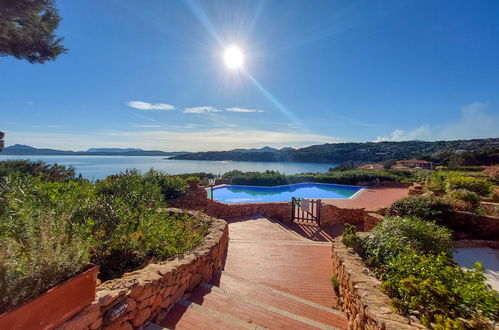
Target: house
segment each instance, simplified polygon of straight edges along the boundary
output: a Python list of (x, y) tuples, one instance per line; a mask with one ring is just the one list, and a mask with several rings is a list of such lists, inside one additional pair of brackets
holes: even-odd
[(379, 164), (373, 163), (375, 164), (365, 164), (361, 166), (358, 167), (358, 169), (365, 170), (382, 170), (384, 169), (384, 165), (383, 164)]
[(414, 169), (418, 170), (419, 169), (432, 170), (433, 168), (433, 163), (429, 161), (423, 160), (401, 160), (396, 162), (398, 163), (394, 166), (392, 166), (392, 169)]

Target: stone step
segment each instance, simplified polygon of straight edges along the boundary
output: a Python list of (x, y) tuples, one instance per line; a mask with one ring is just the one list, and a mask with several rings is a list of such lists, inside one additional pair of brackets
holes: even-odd
[(227, 272), (222, 272), (220, 276), (213, 279), (211, 283), (228, 294), (232, 293), (249, 299), (253, 299), (267, 305), (301, 317), (316, 321), (329, 326), (346, 329), (348, 326), (348, 321), (344, 313), (332, 308), (330, 308), (265, 285), (248, 280)]

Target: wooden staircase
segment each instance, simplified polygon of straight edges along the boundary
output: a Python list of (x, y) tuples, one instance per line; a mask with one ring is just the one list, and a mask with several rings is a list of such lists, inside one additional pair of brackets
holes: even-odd
[(345, 315), (338, 311), (259, 283), (247, 280), (233, 274), (222, 272), (209, 283), (203, 283), (182, 300), (174, 305), (164, 319), (157, 324), (150, 324), (146, 330), (166, 329), (347, 329), (348, 325)]

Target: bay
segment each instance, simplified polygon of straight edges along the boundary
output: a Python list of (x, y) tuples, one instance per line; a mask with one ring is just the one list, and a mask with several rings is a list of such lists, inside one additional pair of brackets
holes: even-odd
[(144, 172), (152, 168), (158, 170), (171, 174), (180, 174), (202, 172), (211, 173), (220, 175), (233, 170), (239, 170), (244, 172), (253, 171), (261, 172), (268, 170), (278, 171), (285, 174), (292, 174), (316, 172), (327, 172), (329, 168), (337, 166), (339, 164), (298, 163), (276, 162), (249, 162), (227, 161), (207, 161), (185, 160), (176, 160), (166, 159), (162, 156), (45, 156), (35, 155), (31, 156), (25, 155), (20, 156), (10, 155), (0, 155), (0, 161), (12, 159), (28, 159), (34, 161), (43, 161), (47, 163), (69, 166), (73, 166), (79, 174), (86, 178), (91, 180), (102, 179), (109, 175), (116, 174), (128, 169), (135, 169)]

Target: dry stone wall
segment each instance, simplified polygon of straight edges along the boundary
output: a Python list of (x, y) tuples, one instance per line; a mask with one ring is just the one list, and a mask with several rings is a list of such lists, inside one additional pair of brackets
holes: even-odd
[[(280, 202), (250, 203), (228, 204), (208, 199), (206, 190), (202, 186), (197, 188), (187, 190), (186, 195), (178, 199), (169, 201), (170, 205), (183, 209), (198, 210), (215, 217), (225, 219), (243, 216), (253, 216), (259, 214), (272, 219), (288, 223), (291, 219), (291, 202)], [(340, 224), (349, 223), (355, 225), (362, 231), (366, 218), (369, 222), (369, 214), (364, 208), (341, 208), (328, 204), (323, 204), (321, 210), (321, 225), (327, 226), (335, 224)], [(381, 209), (376, 213), (384, 214), (385, 210)]]
[[(208, 234), (202, 244), (192, 251), (171, 261), (162, 262), (157, 264), (150, 264), (144, 268), (130, 273), (126, 273), (123, 277), (105, 282), (97, 287), (96, 298), (93, 303), (63, 324), (59, 329), (69, 330), (94, 329), (135, 329), (143, 326), (150, 322), (160, 321), (166, 314), (170, 307), (198, 285), (203, 282), (210, 281), (214, 273), (222, 269), (228, 243), (228, 230), (227, 223), (220, 219), (212, 219), (212, 224)], [(121, 309), (125, 309), (123, 314), (111, 323), (111, 314)], [(171, 212), (184, 212), (178, 209), (167, 209)], [(195, 214), (191, 213), (192, 215), (204, 217), (208, 220), (207, 215)]]
[(347, 316), (349, 323), (349, 328), (354, 330), (373, 329), (401, 330), (406, 329), (426, 329), (415, 317), (405, 317), (394, 312), (391, 306), (390, 298), (380, 290), (381, 282), (372, 276), (368, 275), (369, 271), (365, 266), (360, 256), (351, 249), (346, 248), (340, 237), (334, 240), (332, 250), (332, 271), (338, 282), (339, 288), (338, 288), (341, 299), (342, 309)]

